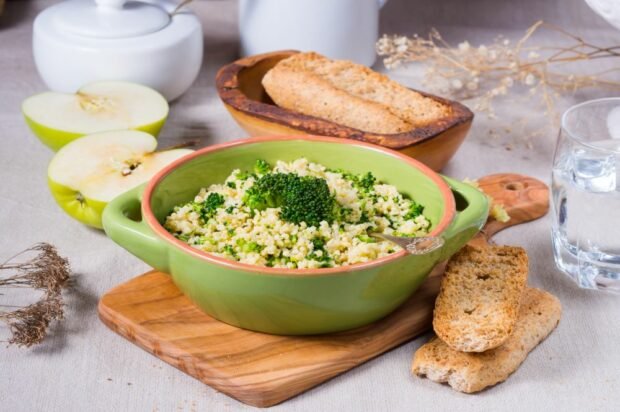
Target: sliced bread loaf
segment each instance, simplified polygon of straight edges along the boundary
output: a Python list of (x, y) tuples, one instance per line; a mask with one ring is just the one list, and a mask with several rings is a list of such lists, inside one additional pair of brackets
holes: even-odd
[(335, 88), (325, 79), (302, 70), (276, 66), (264, 76), (262, 82), (269, 95), (278, 106), (300, 113), (326, 119), (336, 123), (361, 130), (377, 133), (400, 133), (410, 130), (412, 126), (392, 113), (386, 108), (378, 103), (353, 96), (340, 89)]
[(449, 261), (442, 281), (434, 312), (433, 326), (436, 333), (444, 342), (454, 350), (466, 352), (482, 352), (499, 346), (507, 340), (512, 333), (517, 318), (521, 296), (526, 285), (528, 270), (528, 259), (525, 250), (519, 247), (505, 246), (486, 246), (481, 248), (466, 246)]
[(388, 134), (405, 132), (419, 126), (423, 126), (446, 116), (450, 113), (450, 108), (444, 104), (415, 92), (368, 68), (348, 61), (332, 60), (313, 52), (296, 54), (281, 61), (264, 76), (262, 82), (268, 94), (278, 106), (304, 114), (318, 117), (361, 130), (370, 132)]
[(528, 287), (524, 293), (519, 312), (518, 320), (513, 333), (507, 341), (500, 347), (481, 353), (468, 353), (456, 351), (441, 340), (435, 337), (418, 349), (414, 356), (412, 368), (412, 372), (417, 375), (426, 377), (436, 382), (447, 383), (456, 390), (467, 393), (471, 393), (480, 391), (487, 387), (503, 381), (518, 368), (525, 359), (530, 351), (549, 335), (559, 322), (561, 315), (561, 304), (556, 297), (544, 291)]

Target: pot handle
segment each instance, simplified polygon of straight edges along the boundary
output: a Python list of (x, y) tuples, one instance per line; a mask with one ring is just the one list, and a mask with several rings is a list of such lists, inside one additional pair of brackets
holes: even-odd
[[(141, 201), (145, 183), (122, 194), (114, 199), (105, 207), (102, 218), (104, 231), (113, 241), (159, 271), (169, 273), (167, 245), (158, 237), (141, 217)], [(133, 220), (137, 217), (141, 220)]]
[(485, 194), (472, 186), (447, 177), (443, 177), (450, 187), (455, 197), (457, 212), (454, 219), (451, 224), (442, 235), (445, 241), (445, 244), (441, 251), (441, 261), (448, 259), (470, 240), (485, 224), (488, 216), (489, 208), (489, 201)]

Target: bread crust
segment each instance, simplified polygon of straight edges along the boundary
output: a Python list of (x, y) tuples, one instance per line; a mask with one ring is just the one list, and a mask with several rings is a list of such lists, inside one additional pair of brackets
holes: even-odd
[(304, 114), (326, 119), (336, 123), (368, 132), (386, 134), (403, 133), (445, 117), (450, 114), (450, 108), (444, 104), (415, 92), (368, 68), (348, 61), (331, 60), (315, 53), (298, 53), (281, 61), (264, 75), (262, 83), (270, 97), (278, 106)]
[(526, 286), (528, 271), (528, 258), (524, 248), (508, 246), (491, 246), (479, 247), (466, 246), (449, 261), (442, 282), (435, 306), (433, 322), (434, 329), (439, 338), (454, 350), (466, 352), (482, 352), (501, 346), (512, 334), (517, 319), (521, 297)]
[(519, 312), (519, 316), (514, 332), (502, 346), (482, 353), (468, 353), (456, 351), (451, 348), (440, 339), (435, 337), (418, 349), (413, 358), (412, 371), (415, 375), (424, 376), (436, 382), (447, 383), (454, 389), (466, 393), (475, 393), (505, 380), (518, 368), (532, 350), (552, 332), (559, 322), (562, 310), (559, 300), (554, 296), (544, 291), (528, 287), (524, 293)]

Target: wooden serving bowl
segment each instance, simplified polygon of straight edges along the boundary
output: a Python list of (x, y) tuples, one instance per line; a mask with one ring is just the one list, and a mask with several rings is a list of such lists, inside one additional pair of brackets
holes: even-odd
[(281, 60), (290, 56), (298, 51), (277, 51), (243, 58), (221, 68), (216, 75), (216, 84), (219, 96), (237, 123), (252, 136), (275, 135), (288, 135), (311, 134), (353, 139), (379, 145), (390, 149), (397, 150), (422, 162), (436, 171), (441, 170), (456, 152), (466, 136), (474, 116), (468, 108), (459, 103), (422, 92), (416, 91), (451, 107), (451, 115), (426, 126), (416, 128), (408, 132), (393, 134), (381, 134), (366, 132), (316, 117), (301, 114), (275, 105), (262, 86), (262, 77)]

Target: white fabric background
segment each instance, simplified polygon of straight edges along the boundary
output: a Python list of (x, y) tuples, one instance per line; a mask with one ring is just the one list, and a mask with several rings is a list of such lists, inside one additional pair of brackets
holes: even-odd
[[(253, 409), (219, 393), (139, 349), (108, 330), (96, 317), (97, 298), (110, 288), (149, 269), (143, 263), (107, 239), (102, 233), (85, 227), (68, 218), (55, 204), (46, 187), (46, 168), (52, 153), (30, 133), (20, 115), (20, 102), (27, 96), (45, 90), (33, 65), (30, 46), (32, 21), (36, 14), (54, 1), (8, 1), (0, 26), (0, 260), (41, 240), (56, 244), (63, 255), (68, 256), (77, 275), (77, 287), (68, 294), (67, 320), (53, 328), (51, 337), (42, 345), (30, 350), (0, 347), (0, 411), (228, 411)], [(428, 337), (421, 337), (272, 409), (279, 411), (305, 411), (452, 410), (465, 411), (554, 410), (617, 411), (620, 404), (620, 297), (580, 290), (553, 267), (548, 218), (499, 234), (497, 241), (526, 246), (531, 258), (530, 284), (556, 293), (565, 307), (559, 329), (529, 356), (521, 368), (505, 383), (477, 395), (463, 395), (441, 385), (410, 376), (409, 370), (412, 354)], [(620, 34), (591, 12), (581, 0), (477, 1), (439, 0), (432, 2), (393, 0), (382, 11), (382, 32), (424, 33), (432, 26), (438, 27), (449, 40), (489, 41), (499, 32), (513, 38), (540, 17), (605, 44), (620, 44)], [(237, 50), (236, 3), (220, 1), (197, 1), (192, 7), (200, 14), (205, 30), (205, 58), (203, 70), (193, 89), (174, 104), (160, 141), (165, 146), (190, 138), (199, 138), (202, 146), (245, 136), (225, 111), (214, 90), (214, 76), (218, 67), (234, 59)], [(509, 151), (505, 146), (522, 132), (514, 124), (521, 119), (533, 128), (540, 111), (518, 101), (500, 114), (511, 129), (493, 141), (487, 134), (488, 119), (479, 115), (467, 141), (444, 172), (459, 179), (506, 171), (530, 174), (548, 182), (555, 132), (545, 134), (531, 150), (515, 143)], [(580, 94), (562, 104), (597, 96), (612, 95), (613, 91)], [(415, 84), (403, 69), (393, 75), (407, 84)], [(610, 222), (610, 230), (617, 230), (619, 222)]]

